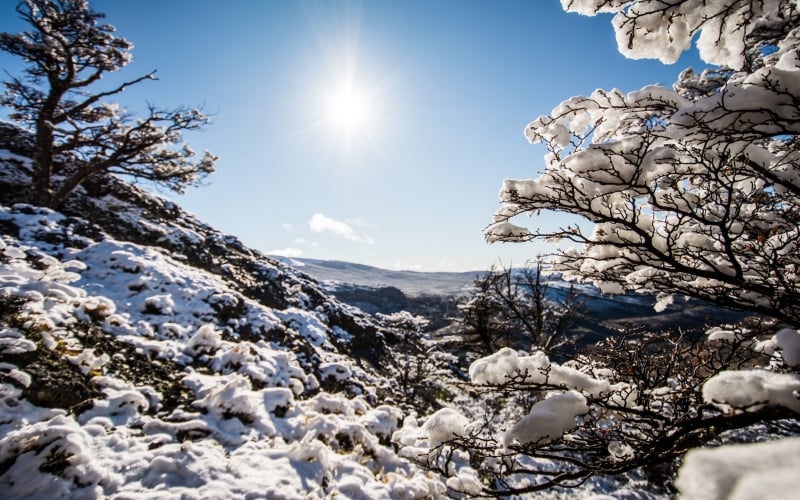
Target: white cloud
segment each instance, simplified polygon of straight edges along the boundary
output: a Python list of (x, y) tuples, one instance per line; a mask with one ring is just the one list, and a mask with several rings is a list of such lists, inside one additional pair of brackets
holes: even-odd
[(266, 255), (280, 256), (289, 257), (293, 258), (296, 257), (301, 257), (303, 254), (303, 250), (298, 248), (289, 247), (289, 248), (269, 250)]
[(283, 229), (289, 232), (292, 232), (294, 228), (293, 228), (292, 224), (288, 223), (282, 223), (281, 226)]
[(370, 245), (374, 244), (374, 240), (369, 236), (357, 233), (354, 228), (345, 222), (330, 218), (320, 213), (316, 213), (309, 219), (308, 224), (311, 231), (319, 233), (324, 232), (329, 232), (335, 235), (355, 242), (368, 244)]
[(356, 217), (357, 218), (351, 218), (345, 219), (345, 222), (352, 226), (363, 228), (372, 228), (377, 227), (360, 218)]

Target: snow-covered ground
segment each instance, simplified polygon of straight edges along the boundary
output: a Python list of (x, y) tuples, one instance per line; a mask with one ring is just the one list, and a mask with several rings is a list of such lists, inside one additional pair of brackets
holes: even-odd
[[(229, 498), (248, 496), (294, 498), (334, 496), (349, 498), (417, 498), (444, 494), (443, 482), (396, 455), (388, 441), (403, 417), (399, 409), (378, 403), (375, 392), (376, 379), (334, 348), (334, 336), (346, 333), (328, 328), (322, 313), (291, 307), (284, 310), (270, 309), (242, 296), (217, 276), (191, 266), (159, 249), (118, 241), (106, 235), (80, 236), (62, 214), (28, 206), (0, 209), (0, 223), (6, 230), (0, 243), (0, 300), (15, 319), (0, 327), (0, 381), (0, 489), (4, 498), (116, 497)], [(25, 365), (43, 349), (60, 353), (100, 391), (92, 403), (78, 408), (46, 408), (32, 404), (26, 394), (33, 381)], [(163, 393), (151, 384), (139, 384), (127, 369), (143, 362), (173, 366), (188, 398), (186, 405), (165, 404)], [(298, 354), (270, 338), (294, 336), (305, 340), (319, 358), (315, 371), (298, 359)], [(115, 352), (91, 346), (92, 331), (134, 349)], [(349, 389), (338, 393), (319, 391), (327, 381)], [(235, 306), (237, 317), (223, 314)]]

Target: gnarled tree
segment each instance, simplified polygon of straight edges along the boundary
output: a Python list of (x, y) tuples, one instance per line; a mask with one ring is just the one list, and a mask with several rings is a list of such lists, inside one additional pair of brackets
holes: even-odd
[(76, 187), (92, 175), (111, 173), (148, 181), (179, 192), (213, 172), (216, 157), (208, 152), (198, 158), (193, 150), (182, 141), (181, 132), (198, 130), (208, 123), (208, 117), (198, 109), (182, 108), (169, 110), (148, 106), (147, 116), (135, 119), (118, 106), (106, 100), (131, 86), (154, 78), (155, 71), (124, 82), (112, 88), (95, 90), (104, 74), (119, 70), (131, 60), (131, 43), (115, 35), (113, 26), (99, 23), (105, 16), (91, 10), (86, 0), (26, 0), (18, 5), (17, 13), (32, 29), (16, 34), (0, 33), (0, 49), (23, 59), (28, 64), (21, 77), (12, 77), (5, 82), (6, 91), (0, 98), (0, 104), (10, 108), (10, 118), (32, 129), (35, 134), (35, 148), (33, 156), (32, 201), (44, 206), (57, 208)]

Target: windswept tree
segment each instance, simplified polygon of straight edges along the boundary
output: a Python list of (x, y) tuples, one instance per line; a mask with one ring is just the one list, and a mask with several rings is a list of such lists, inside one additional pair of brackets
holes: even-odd
[(0, 103), (10, 109), (9, 118), (32, 129), (35, 135), (31, 200), (41, 205), (56, 208), (87, 178), (104, 172), (149, 181), (181, 193), (186, 186), (195, 184), (214, 171), (216, 157), (208, 152), (199, 157), (182, 139), (182, 132), (198, 130), (208, 123), (208, 117), (199, 110), (190, 108), (162, 109), (149, 105), (146, 116), (136, 119), (119, 106), (106, 100), (131, 86), (156, 78), (152, 72), (105, 89), (99, 87), (103, 75), (122, 69), (131, 59), (132, 43), (115, 35), (114, 26), (99, 23), (105, 16), (91, 9), (86, 0), (26, 0), (18, 5), (16, 10), (22, 20), (30, 26), (30, 30), (14, 34), (0, 32), (0, 49), (23, 59), (28, 64), (21, 76), (9, 76)]
[[(488, 241), (568, 240), (581, 244), (581, 248), (561, 251), (554, 268), (576, 279), (594, 282), (607, 291), (637, 290), (658, 293), (664, 305), (678, 293), (773, 317), (796, 327), (800, 326), (800, 55), (800, 7), (792, 0), (658, 1), (562, 0), (567, 10), (592, 15), (601, 12), (616, 12), (613, 23), (621, 53), (634, 58), (652, 57), (671, 64), (689, 47), (695, 34), (701, 58), (714, 66), (699, 73), (687, 68), (672, 89), (655, 85), (625, 94), (615, 89), (570, 98), (530, 123), (524, 131), (529, 141), (548, 146), (544, 172), (535, 180), (505, 180), (500, 194), (502, 203), (485, 235)], [(549, 210), (580, 215), (594, 225), (577, 225), (543, 233), (510, 222), (515, 215)]]

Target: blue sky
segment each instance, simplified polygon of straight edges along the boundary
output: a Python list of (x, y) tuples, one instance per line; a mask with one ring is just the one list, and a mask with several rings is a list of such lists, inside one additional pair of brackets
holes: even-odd
[[(497, 196), (503, 178), (535, 178), (542, 167), (543, 147), (528, 144), (522, 133), (526, 124), (573, 95), (589, 93), (596, 88), (634, 90), (651, 83), (670, 85), (685, 66), (700, 66), (693, 52), (671, 67), (655, 61), (630, 61), (618, 54), (608, 15), (591, 18), (562, 12), (558, 0), (518, 1), (427, 0), (346, 2), (162, 0), (96, 1), (92, 3), (134, 46), (132, 63), (105, 83), (157, 69), (158, 82), (146, 82), (128, 90), (117, 100), (134, 112), (149, 102), (162, 106), (201, 105), (214, 116), (212, 126), (187, 138), (196, 151), (207, 149), (220, 156), (218, 172), (203, 186), (174, 199), (206, 222), (264, 252), (276, 251), (303, 257), (352, 261), (384, 267), (432, 271), (482, 269), (498, 262), (520, 264), (549, 249), (536, 243), (486, 245), (481, 234), (498, 205)], [(23, 26), (13, 15), (14, 0), (1, 0), (0, 31), (18, 32)], [(565, 215), (541, 215), (530, 222), (546, 227), (566, 225)], [(0, 54), (0, 67), (13, 74), (21, 65), (6, 54)]]

